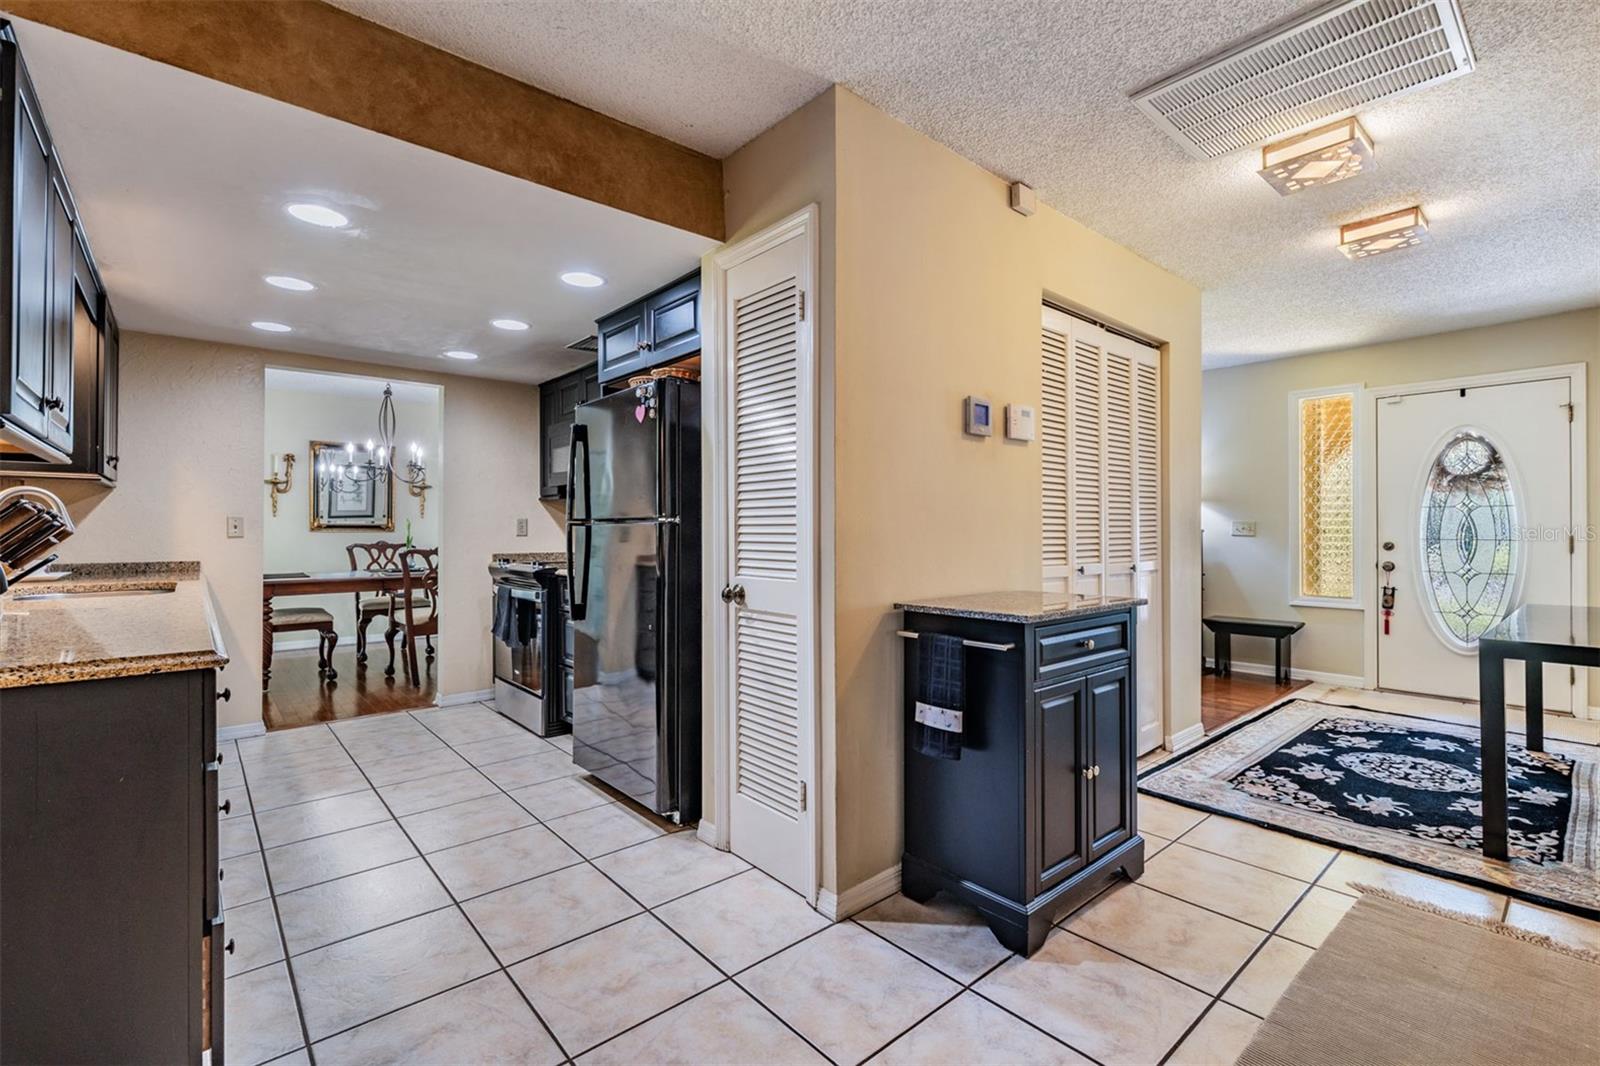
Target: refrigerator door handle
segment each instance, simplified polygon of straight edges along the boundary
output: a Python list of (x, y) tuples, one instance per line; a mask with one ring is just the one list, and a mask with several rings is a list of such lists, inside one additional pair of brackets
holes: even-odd
[(569, 521), (566, 527), (566, 547), (569, 595), (569, 619), (575, 622), (585, 620), (588, 595), (592, 528), (584, 524), (584, 555), (581, 570), (574, 552), (576, 523)]
[[(592, 518), (592, 505), (590, 459), (588, 426), (576, 422), (571, 428), (569, 451), (573, 479), (581, 482), (581, 494), (583, 502), (583, 514), (577, 514), (577, 500), (579, 495), (574, 484), (572, 491), (572, 498), (569, 505), (574, 513), (570, 517), (575, 520), (587, 521)], [(577, 456), (581, 445), (582, 457), (580, 462)]]

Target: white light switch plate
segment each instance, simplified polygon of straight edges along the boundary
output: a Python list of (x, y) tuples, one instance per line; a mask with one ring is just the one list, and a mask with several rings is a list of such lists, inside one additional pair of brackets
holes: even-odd
[(1237, 537), (1255, 537), (1257, 534), (1257, 524), (1251, 520), (1247, 522), (1232, 522), (1231, 535)]
[(241, 516), (228, 516), (226, 520), (226, 536), (231, 539), (243, 538), (244, 534), (244, 530), (243, 525), (244, 521)]

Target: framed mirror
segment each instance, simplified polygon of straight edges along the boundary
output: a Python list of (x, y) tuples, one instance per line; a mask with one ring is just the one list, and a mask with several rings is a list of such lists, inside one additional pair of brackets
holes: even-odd
[(390, 531), (394, 529), (394, 483), (385, 470), (375, 480), (361, 476), (349, 478), (329, 472), (346, 468), (353, 462), (358, 469), (377, 462), (375, 455), (358, 446), (351, 452), (345, 444), (331, 441), (311, 441), (310, 446), (311, 469), (308, 479), (311, 494), (310, 529), (376, 529)]

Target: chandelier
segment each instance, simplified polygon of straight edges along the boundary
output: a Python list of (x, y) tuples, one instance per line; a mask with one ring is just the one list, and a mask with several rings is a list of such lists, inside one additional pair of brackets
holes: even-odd
[(343, 460), (323, 458), (319, 461), (316, 473), (320, 487), (344, 491), (366, 482), (378, 482), (391, 478), (409, 487), (414, 496), (429, 487), (422, 448), (414, 441), (410, 443), (404, 471), (396, 469), (396, 438), (397, 420), (391, 386), (386, 384), (380, 406), (378, 421), (378, 440), (368, 439), (365, 446), (365, 458), (357, 461), (355, 442), (347, 443)]

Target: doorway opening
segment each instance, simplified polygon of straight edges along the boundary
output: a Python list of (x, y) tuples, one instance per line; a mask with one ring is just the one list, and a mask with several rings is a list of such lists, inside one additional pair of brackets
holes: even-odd
[[(440, 482), (443, 390), (441, 386), (383, 378), (270, 367), (265, 370), (264, 465), (271, 488), (263, 501), (263, 716), (269, 730), (434, 705), (436, 699), (440, 632), (438, 564), (442, 530), (441, 502), (432, 484)], [(392, 443), (386, 447), (381, 419), (393, 414)]]

